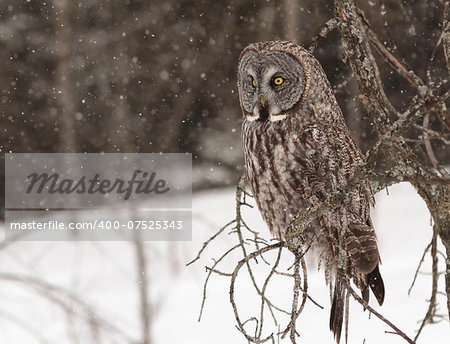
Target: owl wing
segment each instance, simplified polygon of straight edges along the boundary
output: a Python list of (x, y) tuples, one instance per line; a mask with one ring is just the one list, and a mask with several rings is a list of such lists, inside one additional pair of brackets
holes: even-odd
[[(318, 206), (330, 196), (343, 189), (347, 186), (348, 181), (352, 178), (362, 159), (362, 154), (351, 137), (344, 123), (335, 123), (334, 125), (324, 124), (317, 120), (312, 123), (305, 122), (300, 119), (294, 118), (291, 122), (292, 127), (290, 131), (292, 135), (288, 144), (288, 149), (291, 156), (287, 161), (294, 161), (293, 168), (288, 168), (288, 185), (306, 201), (309, 206)], [(369, 234), (365, 227), (373, 228), (370, 219), (369, 208), (373, 200), (373, 195), (368, 182), (363, 180), (357, 189), (351, 193), (349, 202), (343, 207), (336, 209), (337, 212), (345, 210), (348, 223), (345, 229), (330, 234), (341, 242), (343, 232), (351, 232), (362, 239)], [(372, 265), (370, 257), (358, 258), (355, 253), (354, 257), (355, 265), (360, 271), (368, 273), (376, 267)], [(322, 227), (326, 224), (340, 227), (340, 223), (334, 223), (332, 218), (326, 219), (322, 217), (321, 222)], [(352, 245), (352, 249), (360, 249)], [(368, 242), (366, 246), (370, 246)]]
[[(333, 141), (330, 137), (330, 130), (335, 130), (335, 128), (329, 128), (325, 125), (316, 122), (311, 124), (302, 122), (298, 123), (293, 119), (293, 133), (292, 142), (288, 143), (291, 158), (295, 163), (295, 169), (290, 169), (290, 173), (288, 181), (289, 186), (304, 199), (304, 202), (309, 206), (317, 206), (327, 199), (327, 197), (331, 195), (345, 185), (342, 180), (343, 171), (346, 164), (341, 160), (339, 155), (348, 148), (335, 139)], [(336, 257), (337, 253), (334, 242), (329, 238), (334, 238), (341, 242), (340, 233), (335, 226), (331, 226), (332, 218), (323, 215), (318, 219), (322, 229), (327, 231), (327, 237), (333, 256)]]
[[(319, 205), (331, 195), (344, 188), (353, 175), (362, 158), (362, 154), (351, 137), (344, 123), (337, 123), (333, 126), (322, 124), (318, 120), (310, 124), (294, 120), (292, 130), (294, 134), (289, 151), (296, 163), (297, 168), (291, 171), (289, 178), (289, 186), (303, 197), (307, 199), (311, 206)], [(373, 195), (368, 183), (363, 181), (356, 192), (352, 193), (352, 201), (345, 206), (347, 222), (346, 228), (342, 228), (342, 209), (338, 208), (334, 211), (329, 211), (319, 217), (319, 223), (326, 236), (333, 259), (336, 263), (338, 253), (335, 241), (341, 244), (346, 248), (346, 274), (351, 277), (362, 293), (364, 299), (368, 302), (369, 296), (369, 285), (381, 306), (384, 299), (384, 284), (378, 269), (379, 256), (374, 229), (370, 221), (369, 206), (373, 199)], [(334, 284), (333, 299), (330, 320), (330, 327), (339, 342), (344, 314), (345, 302), (345, 289), (342, 281), (337, 275)]]
[[(310, 206), (316, 206), (320, 204), (333, 194), (345, 188), (348, 182), (353, 176), (362, 158), (362, 154), (351, 137), (344, 123), (332, 126), (316, 122), (312, 124), (299, 123), (291, 129), (294, 135), (288, 149), (292, 155), (291, 159), (296, 162), (296, 169), (290, 169), (288, 183), (291, 188), (307, 200)], [(350, 201), (344, 206), (332, 211), (328, 211), (318, 219), (323, 230), (327, 229), (329, 239), (333, 238), (346, 246), (349, 273), (356, 271), (360, 273), (367, 274), (373, 271), (379, 263), (379, 255), (376, 242), (376, 238), (370, 218), (369, 209), (374, 196), (367, 181), (362, 181), (357, 189), (350, 194)], [(337, 255), (334, 240), (330, 239), (330, 245), (333, 255)], [(347, 222), (345, 229), (341, 221), (344, 209)], [(381, 300), (381, 296), (377, 296), (377, 300)]]
[(348, 150), (348, 145), (342, 140), (335, 137), (330, 137), (330, 130), (335, 131), (340, 128), (330, 128), (325, 125), (314, 123), (315, 124), (301, 123), (298, 126), (293, 119), (293, 136), (288, 144), (291, 157), (296, 162), (296, 168), (290, 171), (290, 175), (289, 184), (292, 189), (308, 199), (313, 207), (326, 200), (327, 197), (345, 186), (346, 182), (345, 178), (350, 175), (350, 171), (347, 171), (350, 167), (342, 153)]

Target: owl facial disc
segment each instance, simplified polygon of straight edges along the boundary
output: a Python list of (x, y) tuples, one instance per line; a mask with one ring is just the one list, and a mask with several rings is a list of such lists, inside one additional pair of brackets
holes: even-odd
[(280, 51), (258, 51), (250, 49), (242, 54), (239, 65), (238, 82), (241, 105), (245, 116), (248, 121), (271, 122), (276, 122), (284, 119), (290, 115), (290, 110), (294, 108), (301, 98), (303, 93), (305, 81), (303, 67), (299, 60), (287, 53)]

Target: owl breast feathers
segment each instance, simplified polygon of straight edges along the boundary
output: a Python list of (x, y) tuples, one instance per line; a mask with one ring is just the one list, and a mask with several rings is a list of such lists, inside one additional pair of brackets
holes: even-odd
[[(344, 188), (362, 160), (362, 155), (349, 133), (331, 87), (318, 61), (303, 48), (291, 42), (274, 41), (253, 44), (244, 49), (239, 58), (238, 77), (239, 98), (243, 114), (242, 136), (244, 148), (247, 180), (262, 216), (272, 233), (282, 240), (286, 229), (295, 216), (305, 209), (319, 204), (336, 192)], [(306, 229), (303, 236), (312, 246), (325, 269), (325, 273), (332, 292), (330, 327), (339, 343), (344, 313), (346, 291), (342, 280), (337, 273), (338, 245), (345, 249), (345, 272), (362, 292), (364, 300), (369, 301), (369, 286), (381, 306), (384, 299), (384, 286), (378, 267), (380, 261), (375, 232), (372, 225), (369, 212), (373, 197), (369, 183), (363, 180), (357, 189), (350, 194), (350, 202), (339, 208), (325, 212)]]

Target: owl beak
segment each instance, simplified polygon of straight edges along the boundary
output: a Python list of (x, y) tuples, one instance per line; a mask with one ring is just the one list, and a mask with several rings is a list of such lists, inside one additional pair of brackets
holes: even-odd
[(267, 121), (269, 117), (269, 110), (267, 102), (266, 102), (262, 96), (260, 96), (260, 108), (257, 110), (258, 118), (261, 121)]
[(260, 99), (260, 103), (263, 109), (264, 108), (266, 107), (266, 102), (265, 102), (263, 97), (261, 95)]

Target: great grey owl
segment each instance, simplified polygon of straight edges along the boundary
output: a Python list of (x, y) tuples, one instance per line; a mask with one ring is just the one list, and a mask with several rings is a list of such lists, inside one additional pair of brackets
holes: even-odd
[[(238, 84), (240, 104), (243, 112), (242, 135), (245, 155), (246, 177), (259, 209), (272, 234), (283, 240), (286, 229), (296, 215), (308, 208), (319, 204), (336, 192), (344, 188), (362, 160), (362, 154), (350, 135), (330, 85), (319, 62), (303, 48), (291, 42), (273, 41), (252, 44), (245, 48), (240, 55), (238, 71)], [(380, 261), (375, 232), (369, 215), (370, 205), (375, 201), (368, 181), (362, 181), (357, 190), (350, 194), (350, 201), (347, 205), (328, 211), (312, 222), (302, 235), (305, 243), (309, 241), (318, 259), (324, 267), (326, 277), (330, 287), (332, 301), (330, 327), (339, 343), (345, 310), (346, 292), (342, 279), (337, 272), (338, 256), (338, 245), (345, 249), (345, 273), (362, 292), (363, 298), (369, 300), (369, 286), (381, 306), (384, 299), (384, 285), (379, 270)]]

